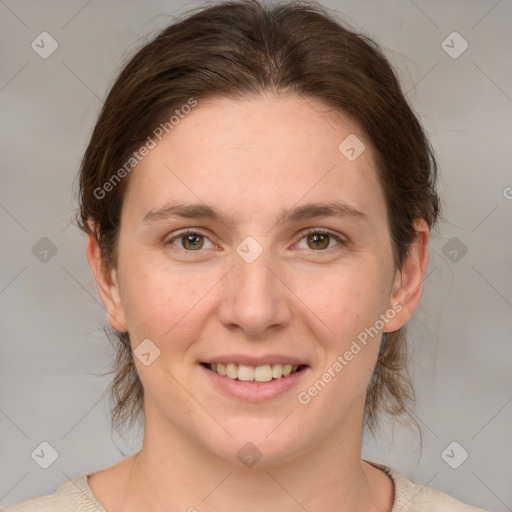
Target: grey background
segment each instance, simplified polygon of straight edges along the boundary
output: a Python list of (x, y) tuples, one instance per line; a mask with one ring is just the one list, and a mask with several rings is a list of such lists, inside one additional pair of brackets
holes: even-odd
[[(134, 434), (125, 440), (110, 435), (107, 400), (101, 398), (110, 377), (97, 375), (108, 370), (113, 352), (101, 329), (106, 320), (85, 255), (85, 237), (69, 223), (74, 206), (78, 165), (105, 94), (128, 54), (196, 2), (158, 1), (24, 1), (0, 0), (0, 127), (2, 152), (0, 202), (1, 243), (0, 298), (1, 323), (0, 372), (0, 506), (52, 492), (67, 479), (108, 466), (139, 449), (141, 437)], [(362, 456), (393, 466), (415, 481), (443, 490), (462, 500), (493, 511), (512, 511), (512, 384), (510, 379), (512, 315), (512, 188), (510, 142), (512, 118), (511, 44), (512, 6), (511, 0), (437, 1), (346, 1), (322, 2), (340, 13), (351, 26), (377, 39), (397, 70), (408, 97), (428, 132), (440, 164), (440, 192), (444, 200), (445, 218), (433, 240), (424, 300), (411, 323), (412, 370), (416, 380), (417, 416), (426, 434), (421, 455), (416, 437), (404, 427), (385, 428), (377, 440), (367, 439)], [(467, 460), (454, 470), (440, 457), (444, 449), (455, 440), (470, 454)], [(37, 465), (30, 454), (45, 440), (58, 452), (58, 459), (46, 470)], [(30, 46), (42, 31), (48, 31), (60, 46), (44, 60)], [(470, 44), (458, 58), (452, 58), (440, 44), (455, 30)], [(40, 253), (43, 236), (51, 240), (58, 252)], [(458, 448), (452, 454), (452, 460), (461, 456)]]

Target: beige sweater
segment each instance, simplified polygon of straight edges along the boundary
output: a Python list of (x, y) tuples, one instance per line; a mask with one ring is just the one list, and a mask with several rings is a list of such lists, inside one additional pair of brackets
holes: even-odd
[[(392, 512), (487, 512), (482, 509), (475, 508), (455, 499), (447, 494), (440, 491), (413, 483), (402, 474), (393, 468), (370, 461), (365, 461), (383, 470), (392, 478), (395, 488), (395, 494)], [(107, 512), (96, 499), (87, 482), (87, 474), (75, 477), (58, 488), (55, 494), (42, 496), (24, 501), (1, 510), (0, 512)]]

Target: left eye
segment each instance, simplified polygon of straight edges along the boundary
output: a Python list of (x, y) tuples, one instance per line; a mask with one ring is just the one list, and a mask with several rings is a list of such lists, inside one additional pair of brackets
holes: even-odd
[(305, 233), (299, 241), (305, 240), (308, 245), (307, 249), (308, 248), (315, 250), (313, 251), (323, 250), (329, 248), (330, 242), (334, 239), (339, 242), (339, 245), (343, 245), (343, 242), (341, 238), (335, 234), (329, 231), (317, 230), (313, 229)]

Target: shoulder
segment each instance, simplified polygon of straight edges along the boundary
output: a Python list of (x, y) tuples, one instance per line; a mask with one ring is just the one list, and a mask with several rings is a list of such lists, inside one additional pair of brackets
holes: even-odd
[[(382, 470), (388, 474), (394, 483), (394, 499), (392, 512), (487, 512), (484, 510), (470, 506), (439, 490), (414, 483), (408, 479), (400, 472), (388, 466), (371, 461), (364, 461)], [(88, 484), (87, 475), (83, 474), (73, 479), (60, 486), (54, 494), (37, 497), (16, 504), (0, 510), (0, 512), (55, 512), (55, 510), (66, 510), (66, 512), (106, 512), (97, 501)]]
[(0, 512), (54, 512), (57, 510), (69, 512), (106, 512), (96, 500), (89, 487), (87, 481), (87, 475), (84, 474), (76, 477), (60, 486), (55, 493), (38, 497), (23, 501), (0, 510)]
[(388, 466), (374, 462), (366, 460), (366, 462), (382, 470), (388, 474), (393, 481), (395, 489), (395, 494), (392, 511), (390, 512), (486, 512), (485, 510), (473, 507), (439, 490), (415, 483), (411, 481), (400, 472)]

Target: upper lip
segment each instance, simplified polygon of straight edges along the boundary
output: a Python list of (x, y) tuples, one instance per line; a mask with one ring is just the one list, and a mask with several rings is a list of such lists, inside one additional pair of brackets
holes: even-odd
[(303, 360), (295, 357), (279, 354), (266, 355), (258, 357), (241, 354), (232, 354), (228, 355), (223, 355), (210, 358), (200, 361), (209, 364), (228, 363), (242, 364), (255, 367), (270, 364), (268, 365), (277, 364), (290, 364), (300, 366), (309, 366)]

